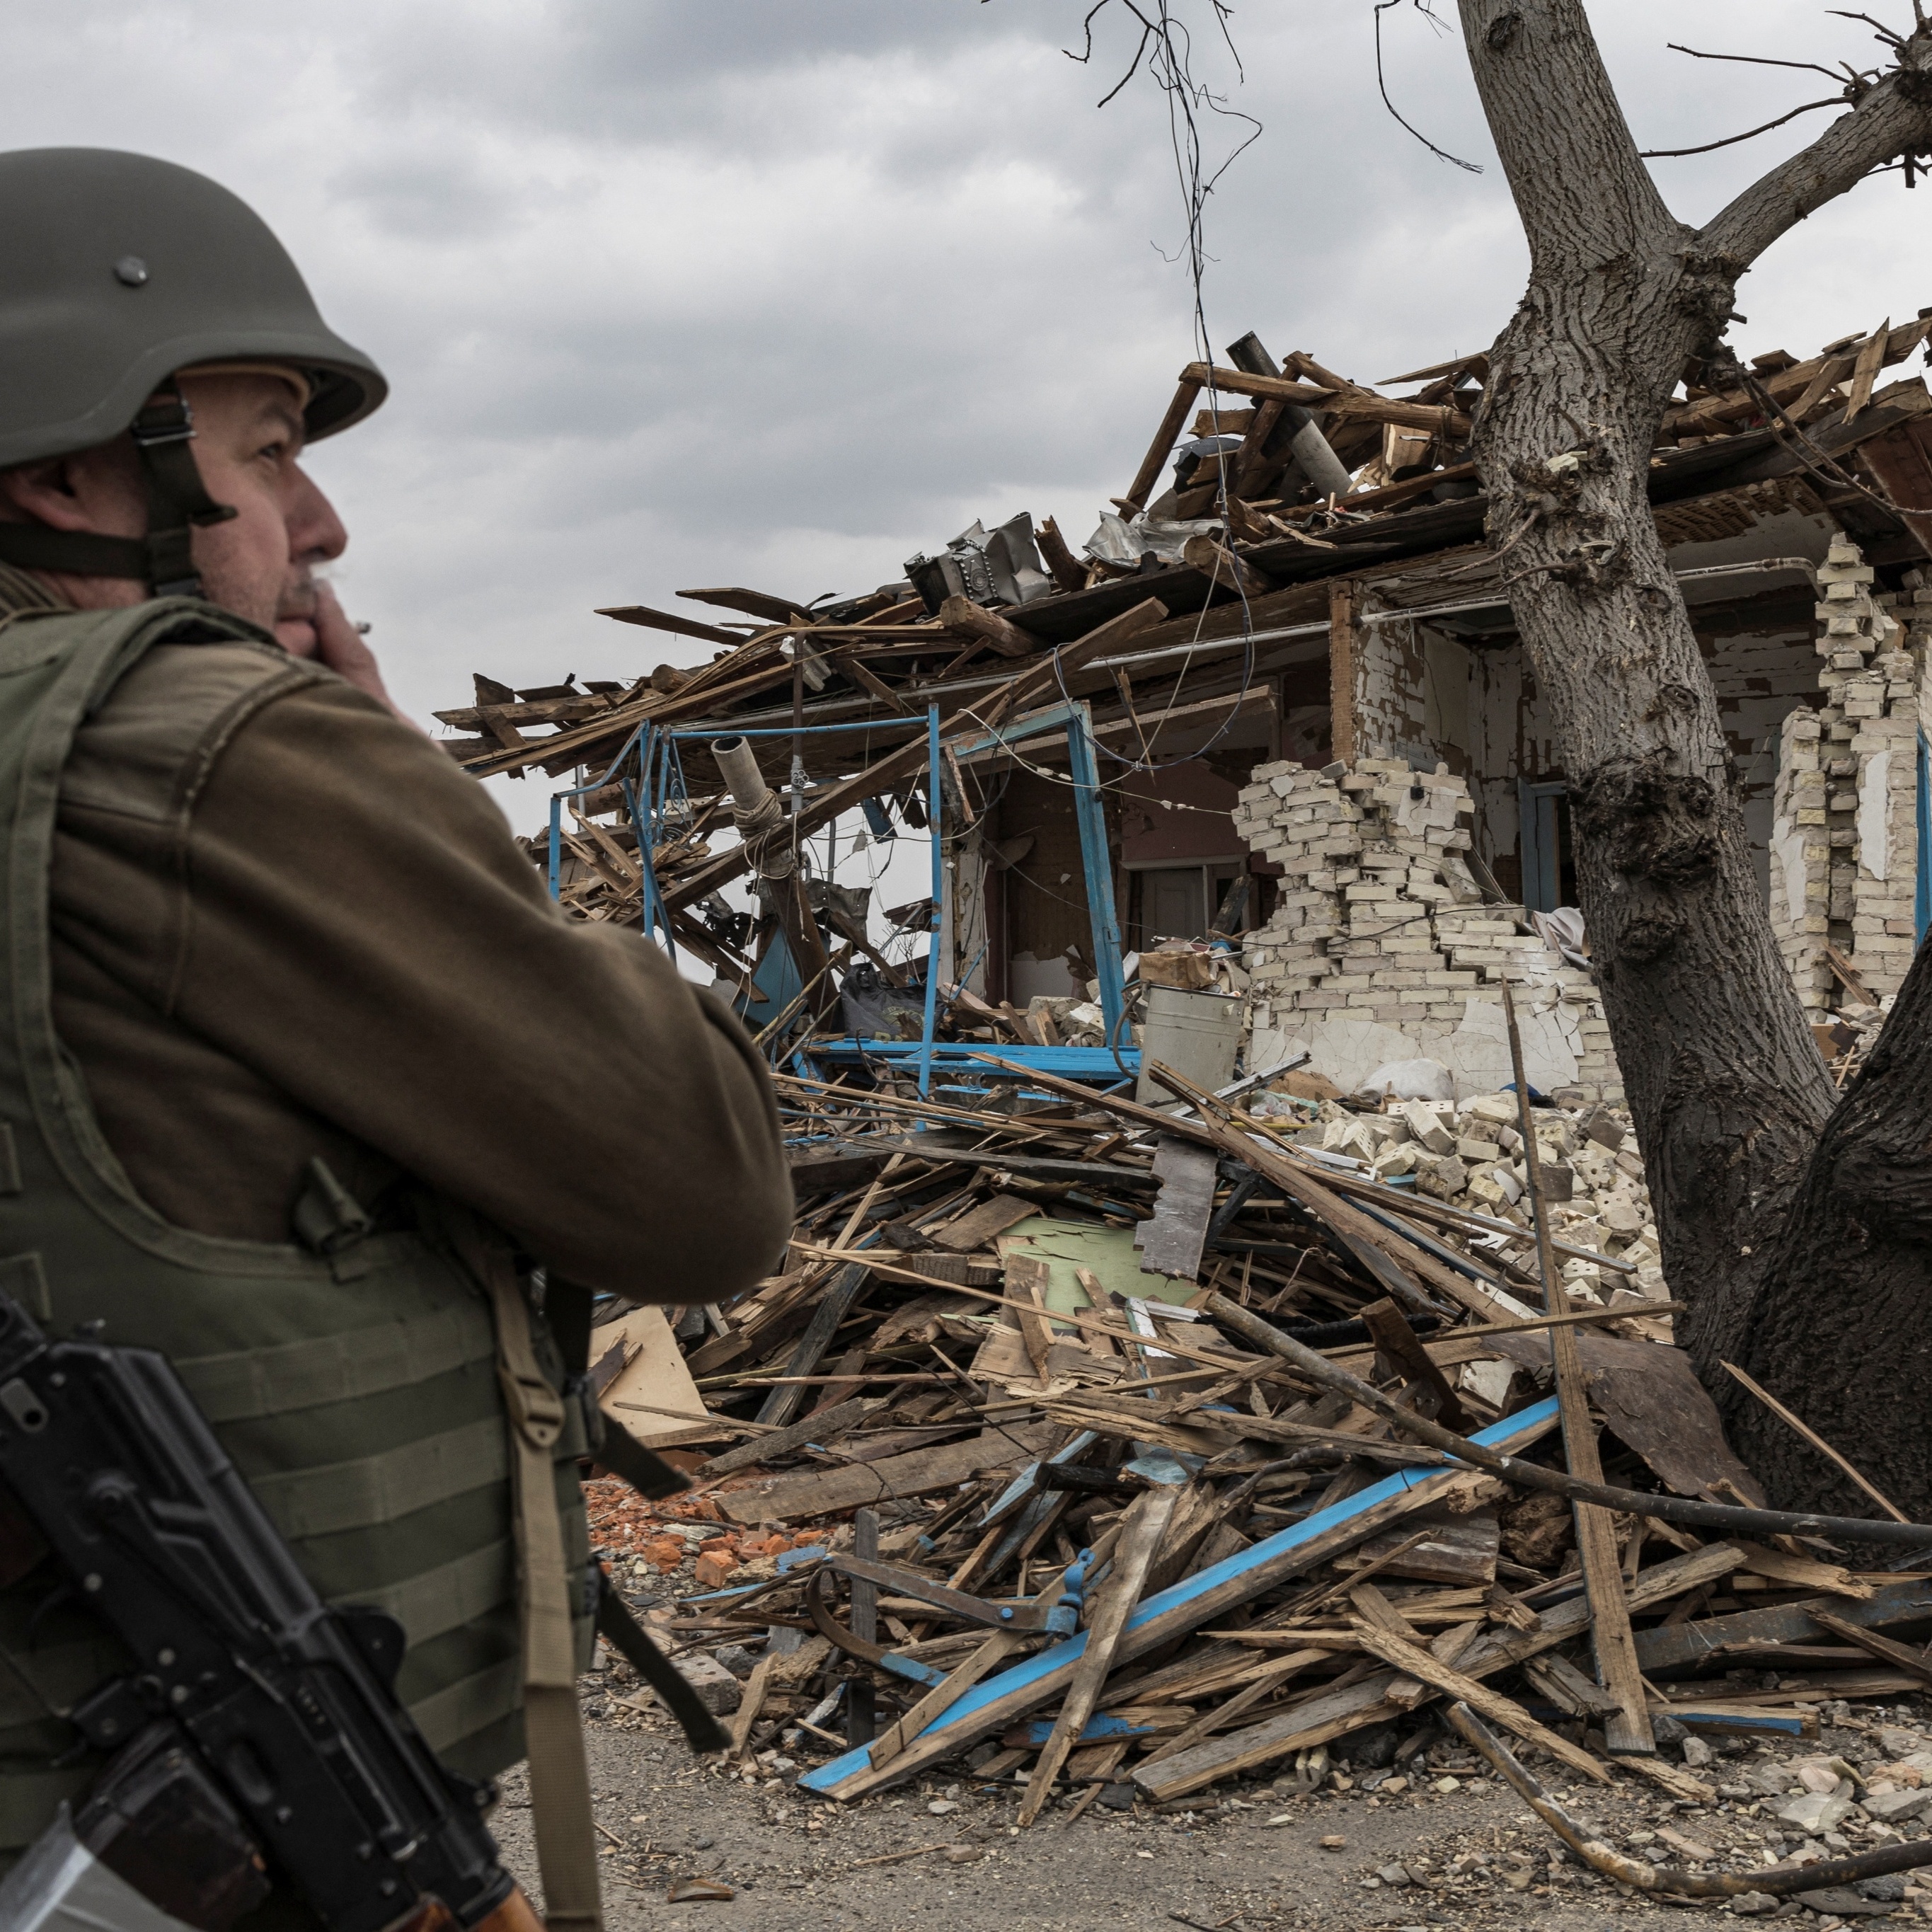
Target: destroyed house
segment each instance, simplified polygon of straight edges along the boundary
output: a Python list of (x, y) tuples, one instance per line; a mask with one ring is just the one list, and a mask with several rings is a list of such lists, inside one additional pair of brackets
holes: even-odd
[[(1240, 995), (1251, 1068), (1302, 1054), (1345, 1089), (1391, 1062), (1435, 1060), (1472, 1093), (1502, 1084), (1504, 1048), (1495, 989), (1504, 970), (1537, 989), (1525, 1022), (1532, 1082), (1591, 1101), (1618, 1094), (1575, 898), (1568, 792), (1547, 711), (1516, 635), (1466, 446), (1487, 362), (1475, 354), (1367, 387), (1297, 354), (1278, 365), (1252, 335), (1230, 346), (1230, 367), (1188, 366), (1133, 480), (1077, 554), (1054, 521), (1022, 514), (909, 560), (903, 582), (812, 608), (738, 587), (682, 592), (705, 616), (628, 606), (605, 615), (718, 646), (711, 663), (625, 682), (514, 692), (479, 676), (475, 704), (440, 714), (466, 769), (570, 776), (532, 855), (582, 916), (639, 922), (712, 965), (768, 1045), (881, 1060), (923, 1043), (922, 1079), (940, 1042), (1070, 1055), (1054, 1064), (1114, 1078), (1136, 1069), (1132, 968), (1181, 944), (1209, 958), (1198, 974), (1148, 969), (1141, 979)], [(1932, 394), (1897, 367), (1923, 350), (1932, 316), (1794, 356), (1757, 356), (1749, 390), (1684, 392), (1667, 411), (1649, 477), (1658, 528), (1711, 669), (1772, 916), (1802, 998), (1817, 1021), (1875, 1008), (1898, 984), (1927, 922), (1926, 756), (1916, 718), (1932, 623)], [(856, 842), (929, 836), (928, 892), (892, 914), (914, 944), (879, 946), (862, 898), (827, 875)], [(749, 914), (719, 896), (748, 876), (758, 888)]]

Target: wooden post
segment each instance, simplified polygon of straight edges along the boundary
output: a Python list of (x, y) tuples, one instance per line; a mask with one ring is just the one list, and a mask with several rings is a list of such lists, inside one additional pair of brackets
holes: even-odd
[[(1598, 1506), (1574, 1504), (1576, 1536), (1591, 1612), (1591, 1629), (1600, 1684), (1619, 1707), (1604, 1717), (1605, 1744), (1612, 1755), (1652, 1755), (1657, 1750), (1641, 1672), (1636, 1658), (1611, 1513)], [(1591, 1418), (1576, 1330), (1564, 1325), (1550, 1330), (1561, 1424), (1568, 1472), (1580, 1480), (1600, 1484), (1604, 1480), (1595, 1429)], [(1511, 988), (1505, 980), (1502, 994), (1524, 1148), (1523, 1157), (1546, 1312), (1554, 1316), (1569, 1311), (1557, 1268), (1540, 1182), (1539, 1154)]]
[(1149, 495), (1167, 458), (1181, 435), (1189, 412), (1203, 386), (1202, 380), (1184, 376), (1134, 480), (1125, 496), (1114, 500), (1129, 518), (1144, 508)]
[(1357, 663), (1357, 641), (1354, 622), (1355, 583), (1352, 580), (1338, 579), (1330, 580), (1329, 644), (1331, 722), (1331, 759), (1352, 764), (1357, 755), (1354, 692)]
[[(850, 1264), (826, 1292), (785, 1365), (786, 1377), (808, 1377), (815, 1374), (837, 1331), (868, 1278), (868, 1270), (864, 1264)], [(760, 1408), (758, 1420), (767, 1427), (782, 1427), (793, 1421), (810, 1390), (806, 1386), (795, 1381), (774, 1386)]]
[[(875, 1732), (874, 1687), (868, 1678), (856, 1676), (848, 1682), (847, 1690), (847, 1738), (848, 1746), (855, 1748), (872, 1743)], [(866, 1579), (851, 1578), (850, 1621), (854, 1635), (869, 1645), (878, 1642), (878, 1585)], [(862, 1508), (856, 1512), (854, 1520), (854, 1556), (876, 1561), (878, 1553), (878, 1519), (875, 1511)]]

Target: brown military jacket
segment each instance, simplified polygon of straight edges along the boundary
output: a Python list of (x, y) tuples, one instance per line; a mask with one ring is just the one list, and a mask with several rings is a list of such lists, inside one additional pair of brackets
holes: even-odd
[[(53, 999), (58, 1032), (83, 1075), (105, 1137), (138, 1193), (171, 1222), (211, 1236), (283, 1242), (308, 1162), (318, 1154), (366, 1208), (398, 1214), (404, 1178), (428, 1184), (483, 1213), (565, 1276), (641, 1300), (692, 1303), (728, 1298), (776, 1264), (788, 1229), (790, 1195), (764, 1065), (724, 1005), (687, 982), (639, 932), (566, 920), (509, 836), (495, 803), (439, 749), (330, 671), (261, 644), (158, 646), (123, 680), (78, 734), (62, 785), (50, 878)], [(0, 566), (0, 616), (50, 602), (21, 574)]]

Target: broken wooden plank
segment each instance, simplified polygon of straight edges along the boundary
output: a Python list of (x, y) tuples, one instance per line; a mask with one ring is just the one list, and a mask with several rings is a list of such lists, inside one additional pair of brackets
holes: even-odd
[(1408, 1382), (1418, 1387), (1419, 1395), (1432, 1399), (1431, 1406), (1420, 1411), (1461, 1434), (1468, 1432), (1469, 1420), (1454, 1388), (1390, 1298), (1384, 1298), (1362, 1308), (1360, 1318), (1369, 1329), (1378, 1353), (1400, 1370)]
[(890, 1398), (856, 1397), (770, 1433), (759, 1433), (748, 1442), (708, 1460), (693, 1473), (701, 1481), (724, 1476), (822, 1439), (830, 1439), (851, 1428), (867, 1415), (885, 1406)]
[(898, 1756), (910, 1742), (1022, 1644), (1018, 1634), (997, 1630), (990, 1635), (961, 1664), (905, 1712), (872, 1746), (868, 1755), (871, 1766), (881, 1770)]
[(778, 1478), (754, 1487), (720, 1492), (716, 1498), (721, 1510), (734, 1522), (748, 1525), (770, 1521), (790, 1522), (952, 1486), (984, 1469), (1006, 1469), (1040, 1453), (1057, 1433), (1051, 1424), (1004, 1426), (962, 1442), (946, 1444), (866, 1464)]
[(1148, 1272), (1192, 1280), (1198, 1272), (1214, 1200), (1218, 1160), (1214, 1150), (1172, 1135), (1162, 1135), (1158, 1142), (1151, 1172), (1160, 1183), (1152, 1218), (1138, 1225), (1132, 1244), (1142, 1253), (1142, 1267)]
[(1036, 1820), (1076, 1740), (1082, 1737), (1096, 1706), (1128, 1619), (1135, 1610), (1178, 1499), (1173, 1488), (1144, 1492), (1130, 1507), (1108, 1574), (1099, 1588), (1088, 1622), (1084, 1654), (1071, 1678), (1063, 1707), (1034, 1770), (1018, 1818), (1023, 1827)]
[(1114, 500), (1129, 518), (1144, 508), (1153, 486), (1180, 436), (1189, 412), (1199, 394), (1204, 379), (1196, 379), (1191, 370), (1184, 373), (1125, 496)]
[(1932, 1686), (1932, 1660), (1922, 1651), (1917, 1651), (1840, 1618), (1832, 1612), (1816, 1609), (1812, 1612), (1812, 1620), (1826, 1630), (1840, 1636), (1881, 1663), (1888, 1664), (1924, 1684)]
[[(784, 1373), (788, 1377), (807, 1377), (814, 1374), (837, 1330), (868, 1280), (868, 1270), (865, 1264), (855, 1263), (847, 1267), (823, 1293), (808, 1325), (788, 1360)], [(794, 1382), (774, 1388), (760, 1409), (756, 1419), (767, 1427), (782, 1428), (792, 1421), (806, 1394), (806, 1388)]]
[(1720, 1363), (1722, 1367), (1765, 1406), (1862, 1490), (1895, 1521), (1904, 1522), (1910, 1520), (1849, 1461), (1746, 1372), (1728, 1360)]
[(1636, 1651), (1640, 1666), (1648, 1676), (1684, 1672), (1718, 1661), (1726, 1646), (1744, 1642), (1817, 1642), (1826, 1633), (1812, 1612), (1822, 1609), (1845, 1623), (1866, 1630), (1882, 1630), (1894, 1625), (1932, 1621), (1932, 1579), (1914, 1578), (1882, 1588), (1867, 1602), (1823, 1597), (1802, 1603), (1736, 1612), (1684, 1624), (1659, 1625), (1636, 1633)]
[(1436, 1691), (1462, 1701), (1528, 1742), (1537, 1745), (1586, 1777), (1603, 1784), (1612, 1781), (1610, 1770), (1591, 1754), (1543, 1726), (1514, 1700), (1441, 1662), (1426, 1649), (1391, 1632), (1364, 1622), (1359, 1628), (1361, 1647), (1400, 1672), (1432, 1686)]
[(963, 1255), (984, 1247), (1002, 1233), (1040, 1213), (1040, 1203), (1016, 1196), (1000, 1192), (969, 1208), (956, 1220), (935, 1231), (932, 1238), (934, 1246)]
[(1313, 1694), (1278, 1715), (1223, 1737), (1210, 1738), (1168, 1758), (1148, 1760), (1136, 1768), (1133, 1782), (1149, 1799), (1163, 1802), (1180, 1798), (1223, 1779), (1242, 1774), (1297, 1751), (1311, 1749), (1348, 1732), (1402, 1717), (1408, 1707), (1390, 1696), (1402, 1682), (1401, 1673), (1385, 1669), (1348, 1684)]
[[(1576, 1544), (1591, 1607), (1591, 1636), (1600, 1682), (1618, 1707), (1604, 1720), (1606, 1748), (1615, 1755), (1654, 1755), (1656, 1749), (1642, 1675), (1636, 1660), (1612, 1516), (1606, 1509), (1578, 1502), (1572, 1507)], [(1522, 1154), (1546, 1312), (1552, 1316), (1570, 1311), (1558, 1269), (1540, 1175), (1539, 1147), (1512, 990), (1505, 977), (1502, 996), (1517, 1102)], [(1549, 1336), (1568, 1472), (1581, 1480), (1600, 1485), (1604, 1479), (1594, 1421), (1591, 1415), (1576, 1329), (1556, 1328)]]

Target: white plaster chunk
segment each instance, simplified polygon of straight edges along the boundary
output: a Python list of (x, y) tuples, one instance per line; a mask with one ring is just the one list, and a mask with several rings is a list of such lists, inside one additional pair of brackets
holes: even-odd
[(1862, 869), (1875, 878), (1885, 880), (1889, 876), (1890, 826), (1887, 797), (1891, 752), (1882, 751), (1870, 754), (1860, 776), (1856, 823), (1859, 844), (1859, 860)]
[(1789, 916), (1797, 916), (1805, 910), (1807, 852), (1802, 830), (1780, 818), (1774, 823), (1771, 842), (1772, 857), (1780, 869), (1784, 889), (1784, 907)]

